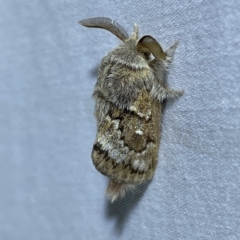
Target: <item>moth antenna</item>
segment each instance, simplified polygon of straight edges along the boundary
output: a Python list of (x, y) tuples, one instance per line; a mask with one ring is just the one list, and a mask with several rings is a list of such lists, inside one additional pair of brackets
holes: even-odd
[(123, 41), (124, 41), (129, 38), (128, 34), (126, 31), (120, 24), (113, 20), (109, 18), (101, 17), (98, 17), (94, 18), (84, 19), (78, 22), (80, 24), (86, 27), (93, 28), (101, 28), (109, 31)]
[(106, 193), (107, 197), (109, 198), (112, 203), (119, 198), (120, 198), (124, 197), (127, 192), (131, 190), (132, 192), (135, 188), (135, 185), (132, 184), (118, 183), (110, 180), (109, 183)]
[(165, 60), (166, 58), (166, 54), (163, 50), (161, 46), (152, 36), (146, 35), (139, 40), (137, 47), (138, 50), (140, 50), (144, 48), (149, 50), (154, 56), (157, 59)]

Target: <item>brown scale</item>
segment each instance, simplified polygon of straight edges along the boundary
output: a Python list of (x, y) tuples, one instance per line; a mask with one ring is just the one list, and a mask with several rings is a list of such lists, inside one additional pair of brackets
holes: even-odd
[[(107, 132), (112, 135), (117, 131), (121, 130), (121, 135), (120, 139), (112, 139), (113, 143), (117, 145), (117, 141), (124, 140), (124, 146), (129, 147), (129, 152), (134, 150), (134, 154), (131, 159), (125, 160), (119, 163), (110, 158), (107, 150), (102, 150), (103, 148), (100, 143), (96, 142), (93, 147), (92, 156), (93, 162), (96, 168), (103, 174), (109, 177), (114, 181), (123, 183), (136, 184), (143, 182), (152, 178), (156, 166), (158, 154), (158, 148), (159, 140), (156, 138), (159, 134), (159, 120), (154, 122), (155, 116), (148, 119), (141, 117), (132, 111), (122, 110), (116, 108), (112, 108), (109, 113), (110, 120), (108, 119), (104, 120), (99, 127), (99, 134), (102, 135)], [(143, 159), (149, 167), (146, 171), (142, 170), (134, 169), (132, 165), (137, 156), (136, 153), (142, 153), (144, 150), (146, 159)], [(148, 105), (151, 106), (151, 112), (154, 114), (159, 113), (160, 107), (152, 103)], [(117, 130), (114, 129), (114, 124), (110, 121), (114, 121), (119, 119), (119, 126)], [(152, 149), (147, 149), (147, 145), (151, 142), (155, 145)], [(141, 107), (141, 101), (146, 101), (147, 97), (142, 94), (140, 104)], [(136, 130), (142, 130), (143, 135), (136, 134)], [(159, 108), (153, 110), (153, 106)], [(149, 109), (145, 109), (145, 114)], [(149, 95), (147, 100), (150, 101)], [(139, 98), (137, 100), (139, 103)]]

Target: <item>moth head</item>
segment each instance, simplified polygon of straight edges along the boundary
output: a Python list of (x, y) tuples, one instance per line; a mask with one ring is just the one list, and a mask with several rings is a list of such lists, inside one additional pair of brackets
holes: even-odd
[(80, 24), (86, 27), (93, 28), (101, 28), (107, 30), (112, 33), (124, 42), (129, 42), (125, 40), (135, 39), (133, 40), (136, 41), (137, 46), (135, 45), (140, 55), (144, 57), (147, 61), (151, 61), (151, 53), (155, 58), (157, 60), (165, 60), (166, 58), (166, 54), (163, 50), (161, 46), (152, 36), (146, 35), (144, 36), (137, 42), (138, 37), (138, 28), (136, 24), (134, 26), (134, 33), (133, 35), (130, 39), (129, 38), (129, 36), (125, 29), (118, 23), (115, 21), (109, 18), (102, 17), (98, 17), (94, 18), (84, 19), (78, 22)]
[(147, 60), (150, 58), (150, 54), (151, 54), (156, 58), (154, 59), (161, 60), (165, 60), (166, 58), (166, 52), (165, 54), (161, 46), (152, 36), (146, 35), (139, 40), (137, 45), (137, 49), (139, 53), (143, 53)]
[(109, 18), (102, 17), (98, 17), (94, 18), (84, 19), (78, 22), (80, 24), (86, 27), (95, 28), (101, 28), (109, 31), (119, 38), (120, 40), (124, 41), (129, 38), (129, 37), (125, 29), (119, 24), (115, 21)]

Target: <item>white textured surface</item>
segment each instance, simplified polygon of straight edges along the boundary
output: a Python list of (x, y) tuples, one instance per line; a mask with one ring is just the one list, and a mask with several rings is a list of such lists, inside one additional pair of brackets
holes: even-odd
[[(1, 1), (0, 14), (0, 240), (57, 240), (136, 239), (140, 240), (169, 239), (216, 239), (220, 240), (233, 239), (240, 239), (240, 68), (240, 6), (238, 1), (157, 1), (112, 1), (108, 0), (32, 1), (9, 0)], [(185, 89), (184, 96), (173, 102), (168, 102), (165, 109), (159, 162), (155, 177), (148, 187), (143, 187), (136, 193), (113, 205), (108, 204), (104, 196), (106, 185), (106, 179), (96, 171), (91, 162), (90, 156), (96, 128), (93, 116), (94, 103), (91, 96), (96, 79), (96, 69), (102, 57), (119, 42), (112, 34), (100, 29), (86, 29), (77, 24), (78, 20), (96, 16), (105, 16), (113, 18), (126, 28), (129, 33), (133, 31), (133, 23), (138, 22), (140, 29), (140, 35), (148, 34), (158, 39), (165, 50), (177, 39), (180, 41), (168, 81), (169, 85)]]

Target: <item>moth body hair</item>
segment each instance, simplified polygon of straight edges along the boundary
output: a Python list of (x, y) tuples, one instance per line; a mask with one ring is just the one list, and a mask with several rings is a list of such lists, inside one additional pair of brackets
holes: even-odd
[(136, 186), (132, 184), (118, 183), (115, 182), (110, 180), (107, 189), (106, 194), (108, 198), (109, 198), (112, 203), (118, 199), (119, 198), (123, 198), (126, 194), (127, 192), (131, 191), (133, 192), (135, 190)]
[(123, 41), (120, 45), (111, 51), (102, 59), (98, 73), (98, 79), (95, 85), (93, 96), (95, 100), (95, 115), (97, 123), (97, 131), (95, 143), (93, 144), (92, 156), (93, 163), (98, 171), (109, 178), (109, 184), (107, 190), (107, 195), (112, 202), (120, 198), (125, 196), (126, 192), (134, 190), (136, 186), (147, 181), (152, 179), (157, 165), (162, 115), (162, 104), (164, 100), (180, 96), (184, 92), (181, 90), (175, 90), (166, 86), (165, 79), (175, 51), (178, 42), (164, 52), (160, 45), (153, 37), (146, 35), (139, 40), (138, 35), (138, 27), (134, 23), (134, 33), (129, 38), (127, 33), (121, 25), (110, 19), (106, 18), (93, 18), (80, 21), (79, 23), (87, 27), (92, 27), (103, 28), (111, 32), (116, 36)]

